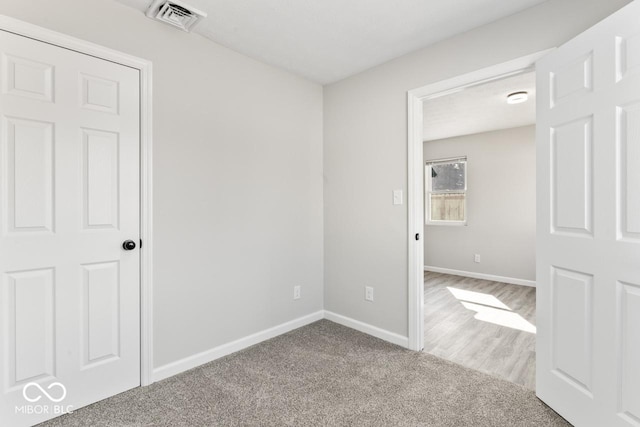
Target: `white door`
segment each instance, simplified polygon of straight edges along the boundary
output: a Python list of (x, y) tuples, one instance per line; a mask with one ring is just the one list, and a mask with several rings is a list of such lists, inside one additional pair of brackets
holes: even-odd
[(29, 425), (56, 416), (70, 408), (77, 408), (140, 385), (139, 326), (139, 250), (123, 250), (122, 242), (129, 239), (139, 244), (139, 71), (130, 68), (0, 30), (0, 391), (0, 425), (5, 426)]
[(640, 1), (636, 0), (541, 60), (537, 65), (537, 146), (538, 205), (537, 220), (537, 394), (543, 401), (576, 426), (640, 426)]

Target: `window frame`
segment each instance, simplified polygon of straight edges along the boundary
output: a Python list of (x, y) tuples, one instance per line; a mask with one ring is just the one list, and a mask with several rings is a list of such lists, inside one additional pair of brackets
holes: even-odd
[[(468, 218), (467, 204), (468, 182), (467, 184), (468, 172), (468, 161), (466, 156), (434, 160), (430, 160), (425, 163), (424, 174), (424, 189), (425, 197), (424, 202), (425, 212), (424, 216), (425, 220), (425, 225), (462, 226), (466, 226)], [(431, 194), (464, 194), (464, 220), (460, 221), (454, 220), (431, 220)], [(464, 163), (464, 190), (432, 190), (432, 168), (434, 165), (447, 164), (452, 163)]]

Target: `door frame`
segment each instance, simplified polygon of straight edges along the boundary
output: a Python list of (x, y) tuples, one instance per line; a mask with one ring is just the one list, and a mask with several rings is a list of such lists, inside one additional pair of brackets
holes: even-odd
[[(423, 138), (423, 102), (432, 99), (454, 93), (469, 87), (529, 71), (535, 69), (535, 62), (540, 58), (556, 48), (552, 48), (527, 55), (509, 61), (484, 68), (408, 91), (407, 97), (408, 117), (407, 168), (408, 248), (408, 342), (410, 350), (421, 351), (424, 347), (424, 225)], [(416, 240), (418, 233), (422, 238)]]
[(143, 243), (140, 249), (140, 343), (140, 382), (143, 387), (153, 383), (153, 368), (152, 277), (153, 269), (152, 198), (153, 194), (152, 171), (152, 62), (89, 42), (0, 14), (0, 30), (8, 32), (105, 60), (139, 70), (140, 76), (140, 237)]

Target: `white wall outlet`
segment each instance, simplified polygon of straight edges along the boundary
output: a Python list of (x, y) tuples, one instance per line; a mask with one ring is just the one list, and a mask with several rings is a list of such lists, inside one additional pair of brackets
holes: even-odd
[(374, 291), (372, 287), (365, 287), (365, 300), (373, 302), (374, 300)]
[(301, 298), (301, 286), (294, 286), (294, 290), (293, 297), (294, 300), (297, 300)]
[(476, 263), (480, 263), (481, 262), (481, 258), (480, 254), (475, 254), (474, 256), (474, 260)]
[(401, 190), (394, 190), (393, 193), (393, 205), (402, 205), (403, 203), (403, 191)]

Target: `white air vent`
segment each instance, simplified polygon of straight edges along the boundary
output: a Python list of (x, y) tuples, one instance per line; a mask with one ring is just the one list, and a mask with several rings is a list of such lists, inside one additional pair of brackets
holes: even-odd
[(146, 13), (146, 16), (173, 26), (179, 28), (184, 31), (189, 32), (199, 21), (207, 16), (207, 14), (177, 0), (154, 0), (149, 7)]

